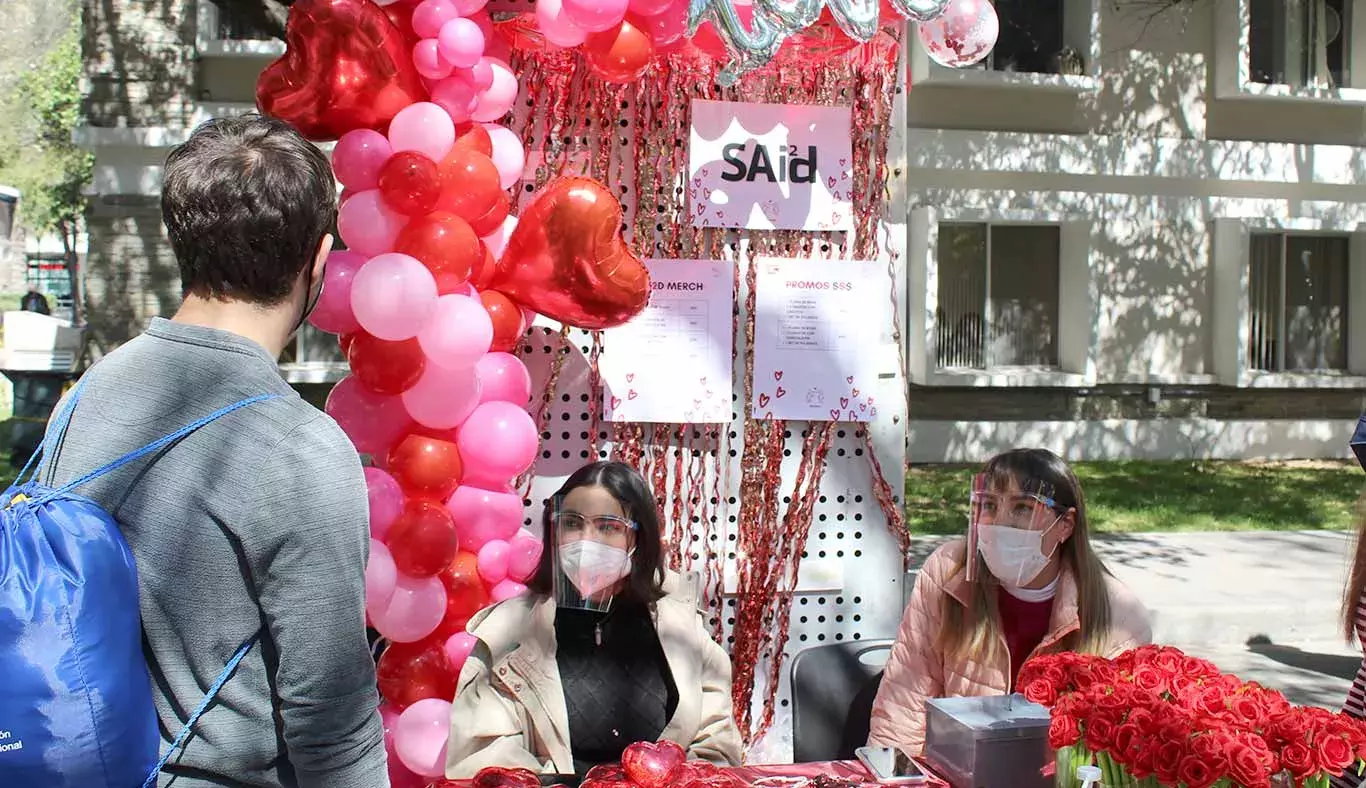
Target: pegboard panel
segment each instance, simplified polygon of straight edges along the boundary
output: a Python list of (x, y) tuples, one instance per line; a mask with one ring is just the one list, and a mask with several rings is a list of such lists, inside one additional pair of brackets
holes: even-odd
[[(650, 157), (676, 169), (664, 184), (681, 195), (684, 180), (677, 151), (637, 151), (633, 126), (639, 116), (631, 90), (609, 92), (602, 106), (588, 107), (569, 124), (551, 129), (534, 117), (537, 102), (555, 99), (544, 91), (525, 91), (517, 122), (529, 155), (528, 172), (518, 194), (523, 204), (554, 174), (591, 174), (615, 190), (623, 205), (623, 229), (641, 257), (701, 257), (705, 247), (736, 264), (736, 338), (732, 419), (729, 425), (616, 425), (603, 422), (597, 359), (612, 352), (610, 332), (565, 331), (543, 317), (525, 336), (519, 351), (533, 378), (532, 412), (543, 423), (541, 453), (531, 475), (522, 482), (527, 527), (539, 534), (543, 502), (577, 467), (599, 458), (620, 458), (641, 468), (659, 496), (666, 539), (679, 567), (700, 573), (712, 626), (722, 644), (733, 644), (737, 599), (733, 593), (740, 530), (742, 462), (748, 401), (744, 401), (746, 270), (754, 256), (745, 239), (732, 234), (695, 245), (693, 255), (669, 254), (662, 239), (675, 230), (678, 214), (665, 211), (662, 195), (638, 195), (633, 177), (636, 157)], [(874, 493), (873, 451), (901, 506), (906, 420), (904, 377), (882, 382), (885, 406), (875, 422), (835, 424), (802, 564), (820, 570), (803, 577), (790, 603), (791, 617), (774, 723), (767, 736), (750, 747), (750, 762), (791, 761), (790, 658), (805, 648), (894, 636), (901, 614), (904, 594), (902, 553)], [(904, 303), (904, 205), (893, 205), (879, 236), (879, 253), (888, 260), (888, 288), (899, 315)], [(789, 422), (783, 435), (779, 512), (792, 502), (804, 438), (817, 424)], [(830, 258), (833, 266), (853, 255), (838, 238), (823, 237), (791, 255)], [(756, 669), (755, 720), (772, 666), (761, 663)], [(890, 158), (904, 159), (900, 145), (904, 114), (897, 112)], [(899, 325), (885, 326), (884, 340), (900, 342)], [(653, 226), (654, 238), (631, 236)]]

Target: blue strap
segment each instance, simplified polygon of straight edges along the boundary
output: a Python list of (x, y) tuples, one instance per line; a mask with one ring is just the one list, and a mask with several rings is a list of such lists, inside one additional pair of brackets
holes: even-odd
[(243, 643), (226, 665), (199, 705), (190, 716), (175, 738), (170, 747), (150, 772), (141, 788), (153, 788), (161, 771), (178, 750), (182, 747), (191, 734), (194, 726), (211, 705), (222, 688), (232, 676), (239, 665), (259, 639), (259, 632)]
[(39, 471), (39, 462), (42, 457), (50, 455), (52, 447), (59, 444), (67, 429), (73, 411), (82, 391), (85, 379), (81, 378), (73, 389), (63, 408), (55, 420), (51, 423), (42, 440), (21, 471), (16, 477), (12, 487), (18, 487), (33, 480)]
[(173, 444), (219, 418), (251, 405), (279, 397), (275, 394), (266, 394), (249, 398), (223, 408), (139, 449), (121, 457), (43, 496), (36, 501), (34, 505), (41, 505), (55, 498), (69, 493), (80, 486), (150, 454), (155, 453)]

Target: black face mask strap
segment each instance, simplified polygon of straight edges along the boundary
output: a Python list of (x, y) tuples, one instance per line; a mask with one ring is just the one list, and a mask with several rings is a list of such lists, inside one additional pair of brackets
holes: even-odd
[[(291, 330), (291, 337), (298, 332), (311, 315), (321, 298), (323, 287), (320, 287), (316, 296), (312, 295), (313, 276), (312, 271), (313, 266), (311, 262), (305, 272), (306, 276), (305, 285), (305, 301), (304, 308), (298, 320)], [(324, 287), (325, 285), (325, 263), (324, 265)]]

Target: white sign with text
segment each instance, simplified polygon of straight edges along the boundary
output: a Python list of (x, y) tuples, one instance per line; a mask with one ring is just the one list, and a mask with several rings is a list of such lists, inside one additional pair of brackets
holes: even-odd
[(693, 226), (760, 230), (853, 231), (853, 168), (850, 107), (768, 104), (692, 100), (691, 105), (691, 136), (689, 150), (689, 207)]

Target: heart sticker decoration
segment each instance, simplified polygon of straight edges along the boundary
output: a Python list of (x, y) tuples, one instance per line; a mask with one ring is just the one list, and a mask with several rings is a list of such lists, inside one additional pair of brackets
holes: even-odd
[(540, 314), (573, 327), (595, 331), (621, 325), (645, 309), (650, 293), (649, 271), (630, 249), (621, 235), (622, 214), (621, 205), (604, 184), (586, 177), (565, 177), (549, 183), (522, 211), (489, 286)]
[(622, 756), (622, 767), (629, 778), (642, 788), (665, 788), (670, 785), (675, 775), (686, 762), (686, 753), (678, 744), (666, 740), (655, 743), (647, 742), (637, 742), (627, 747)]
[(368, 128), (382, 131), (401, 109), (426, 99), (426, 91), (413, 65), (406, 36), (372, 0), (298, 0), (291, 7), (286, 29), (287, 52), (264, 70), (257, 81), (257, 103), (264, 113), (290, 121), (306, 138), (316, 141), (332, 140), (353, 129)]

